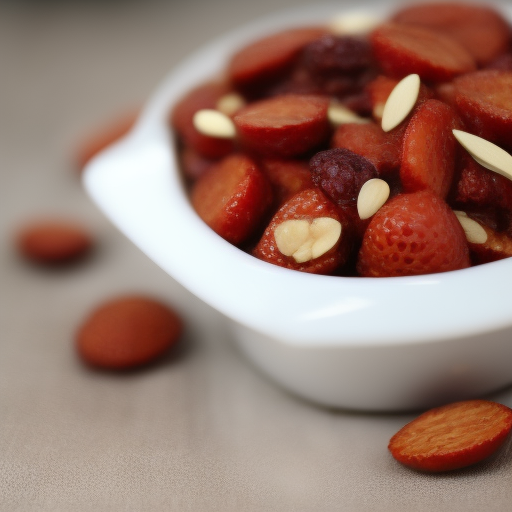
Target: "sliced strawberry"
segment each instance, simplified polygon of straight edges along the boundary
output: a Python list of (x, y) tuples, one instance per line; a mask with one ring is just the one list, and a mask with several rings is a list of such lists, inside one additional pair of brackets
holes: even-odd
[(508, 25), (505, 19), (493, 9), (482, 5), (475, 5), (451, 2), (447, 3), (436, 2), (416, 5), (403, 8), (394, 16), (394, 21), (401, 23), (411, 24), (428, 28), (452, 37), (468, 50), (479, 65), (485, 65), (505, 51), (510, 41), (511, 33)]
[(512, 88), (512, 71), (484, 70), (457, 78), (454, 82), (455, 90), (455, 102), (462, 119), (470, 132), (505, 148), (512, 149), (512, 143), (510, 135), (512, 131), (512, 96), (510, 92)]
[(357, 265), (359, 274), (366, 277), (382, 277), (418, 275), (456, 270), (468, 267), (470, 263), (465, 234), (455, 214), (441, 198), (428, 190), (418, 192), (398, 195), (386, 203), (372, 218), (363, 238)]
[(448, 81), (458, 75), (475, 70), (476, 66), (473, 58), (466, 49), (455, 40), (449, 37), (424, 28), (405, 24), (390, 23), (379, 26), (371, 35), (371, 39), (377, 60), (385, 73), (395, 78), (402, 78), (415, 72), (424, 80), (434, 82)]
[(171, 125), (176, 131), (179, 138), (184, 145), (191, 148), (205, 158), (216, 159), (221, 158), (234, 151), (234, 145), (232, 140), (217, 138), (204, 135), (196, 130), (193, 123), (194, 114), (199, 110), (204, 109), (215, 109), (218, 99), (231, 90), (225, 83), (209, 82), (196, 87), (182, 98), (175, 106), (171, 114)]
[[(337, 207), (317, 188), (312, 188), (303, 191), (294, 196), (281, 207), (272, 219), (252, 254), (260, 259), (279, 266), (294, 270), (317, 274), (327, 274), (332, 273), (346, 262), (349, 253), (352, 248), (352, 241), (347, 229), (347, 223), (343, 215)], [(275, 229), (285, 221), (294, 220), (305, 220), (311, 223), (316, 219), (326, 217), (333, 219), (341, 223), (342, 227), (340, 238), (333, 247), (321, 256), (304, 262), (298, 263), (293, 256), (287, 256), (280, 252), (275, 236)]]
[(236, 154), (226, 157), (198, 179), (193, 186), (191, 193), (192, 204), (200, 217), (219, 235), (234, 245), (238, 245), (246, 241), (255, 231), (261, 223), (272, 201), (272, 193), (271, 186), (266, 176), (258, 167), (253, 160), (243, 155)]
[(281, 157), (292, 157), (302, 155), (313, 149), (323, 142), (327, 140), (330, 132), (330, 126), (327, 116), (329, 101), (326, 97), (302, 95), (285, 95), (252, 103), (240, 110), (233, 119), (237, 129), (241, 146), (247, 150), (258, 155)]
[(368, 159), (376, 168), (380, 177), (389, 175), (398, 170), (400, 166), (402, 147), (402, 138), (394, 131), (388, 133), (384, 132), (380, 126), (374, 123), (366, 123), (362, 124), (352, 123), (347, 123), (339, 126), (336, 130), (332, 139), (331, 147), (336, 148), (345, 148)]
[(439, 472), (459, 469), (481, 461), (491, 455), (503, 444), (512, 428), (512, 410), (506, 406), (498, 403), (484, 400), (471, 400), (451, 404), (432, 409), (424, 413), (406, 425), (391, 438), (388, 447), (393, 457), (403, 464), (414, 469), (431, 472)]
[(456, 204), (461, 205), (464, 209), (468, 208), (472, 210), (485, 210), (491, 208), (497, 208), (504, 209), (512, 213), (512, 181), (496, 173), (485, 168), (479, 164), (472, 158), (468, 156), (463, 159), (463, 167), (455, 187), (454, 200)]
[(400, 168), (400, 176), (405, 192), (415, 192), (421, 190), (428, 189), (445, 199), (451, 186), (455, 169), (455, 159), (459, 146), (452, 133), (452, 129), (460, 129), (460, 122), (456, 113), (453, 108), (437, 100), (432, 99), (425, 102), (417, 109), (406, 129), (403, 144), (402, 164)]
[(299, 160), (269, 159), (264, 159), (261, 163), (261, 167), (269, 179), (273, 189), (276, 203), (279, 207), (286, 201), (299, 192), (306, 189), (314, 187), (308, 163), (307, 161)]
[(235, 53), (228, 66), (228, 76), (236, 88), (250, 95), (283, 77), (292, 67), (304, 46), (325, 34), (326, 30), (320, 27), (303, 27), (286, 30), (263, 38), (252, 43)]

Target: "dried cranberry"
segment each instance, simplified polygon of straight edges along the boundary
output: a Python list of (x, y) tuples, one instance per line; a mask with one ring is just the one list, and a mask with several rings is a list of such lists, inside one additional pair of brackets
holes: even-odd
[(326, 35), (314, 41), (306, 46), (303, 51), (303, 63), (306, 68), (312, 75), (331, 76), (341, 73), (348, 74), (359, 72), (372, 65), (372, 53), (370, 45), (367, 41), (352, 37), (343, 37), (330, 35)]
[(347, 206), (356, 204), (359, 192), (363, 184), (370, 179), (378, 177), (378, 173), (374, 165), (367, 159), (349, 150), (342, 148), (335, 148), (317, 153), (310, 161), (310, 169), (312, 173), (313, 182), (319, 187), (337, 204)]

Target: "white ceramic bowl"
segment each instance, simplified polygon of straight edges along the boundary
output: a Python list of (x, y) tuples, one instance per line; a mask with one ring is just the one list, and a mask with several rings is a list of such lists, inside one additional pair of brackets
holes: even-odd
[(254, 363), (281, 385), (302, 397), (327, 406), (377, 411), (422, 408), (451, 400), (477, 397), (512, 383), (512, 307), (509, 301), (512, 289), (512, 259), (454, 272), (427, 276), (379, 279), (318, 276), (287, 270), (261, 261), (235, 248), (211, 231), (196, 215), (183, 188), (167, 123), (168, 114), (174, 102), (193, 85), (213, 76), (221, 70), (234, 49), (262, 34), (287, 26), (328, 19), (340, 6), (313, 6), (264, 19), (222, 37), (186, 60), (171, 73), (152, 97), (132, 133), (91, 162), (84, 175), (85, 188), (97, 204), (118, 228), (165, 271), (201, 299), (215, 308), (229, 319), (240, 347)]

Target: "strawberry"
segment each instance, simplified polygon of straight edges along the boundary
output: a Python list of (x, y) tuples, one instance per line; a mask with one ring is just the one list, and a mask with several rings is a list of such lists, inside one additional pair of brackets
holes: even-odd
[(434, 2), (405, 7), (395, 14), (394, 21), (402, 23), (425, 27), (445, 35), (451, 36), (467, 49), (479, 65), (487, 64), (506, 51), (511, 38), (509, 26), (505, 19), (493, 9), (483, 5), (475, 5), (450, 2), (446, 3)]
[(149, 363), (161, 356), (178, 341), (183, 329), (183, 323), (181, 317), (172, 308), (153, 299), (142, 296), (126, 296), (109, 300), (94, 310), (86, 319), (77, 332), (76, 339), (76, 345), (79, 355), (86, 363), (99, 368), (118, 370), (133, 368)]
[(385, 74), (398, 79), (416, 72), (423, 80), (433, 82), (441, 82), (450, 80), (456, 76), (476, 69), (475, 61), (468, 51), (453, 38), (422, 27), (395, 23), (389, 23), (380, 26), (370, 35), (376, 57)]
[(228, 241), (235, 245), (239, 245), (253, 235), (270, 207), (272, 200), (272, 190), (268, 179), (252, 159), (244, 155), (235, 154), (225, 158), (206, 172), (194, 183), (191, 193), (192, 204), (198, 214), (215, 232)]
[(505, 441), (512, 427), (512, 410), (505, 405), (485, 400), (468, 400), (437, 407), (424, 413), (406, 425), (391, 438), (388, 448), (395, 459), (408, 467), (418, 470), (432, 472), (440, 472), (458, 469), (480, 462), (496, 451)]
[(303, 47), (326, 33), (325, 28), (315, 27), (301, 27), (287, 30), (254, 41), (234, 54), (228, 66), (228, 75), (230, 80), (236, 88), (250, 95), (260, 95), (262, 89), (275, 82), (286, 74), (296, 61)]
[(369, 160), (376, 168), (380, 177), (392, 174), (399, 169), (401, 160), (402, 144), (401, 132), (397, 135), (398, 130), (394, 130), (389, 133), (384, 132), (380, 126), (374, 123), (347, 123), (339, 126), (334, 133), (331, 143), (331, 148), (345, 148)]
[(462, 120), (470, 132), (508, 150), (512, 150), (512, 144), (510, 134), (512, 130), (512, 99), (510, 92), (512, 85), (512, 71), (483, 70), (459, 77), (454, 81), (455, 93), (455, 103)]
[(385, 277), (418, 275), (462, 269), (470, 266), (469, 254), (465, 234), (454, 213), (442, 199), (430, 191), (426, 190), (418, 192), (397, 195), (382, 207), (372, 218), (364, 235), (358, 258), (357, 267), (359, 274), (366, 277)]
[[(270, 263), (290, 269), (317, 274), (325, 274), (332, 273), (346, 262), (351, 246), (351, 240), (347, 230), (347, 222), (342, 212), (317, 188), (311, 188), (300, 192), (294, 196), (281, 207), (272, 219), (259, 242), (253, 252), (254, 256)], [(311, 223), (317, 219), (328, 217), (341, 223), (342, 227), (340, 238), (330, 249), (319, 257), (302, 262), (298, 262), (291, 256), (284, 255), (277, 247), (275, 231), (283, 222), (291, 220), (304, 220)]]
[(320, 96), (298, 95), (290, 94), (254, 102), (238, 111), (233, 119), (239, 136), (241, 147), (250, 152), (257, 155), (279, 157), (296, 157), (304, 154), (318, 146), (328, 138), (330, 131), (330, 126), (327, 116), (329, 102), (328, 98)]
[(273, 189), (276, 204), (280, 206), (286, 201), (299, 192), (314, 186), (307, 161), (299, 160), (271, 159), (265, 159), (261, 161), (261, 168), (268, 177)]
[(400, 170), (400, 176), (405, 193), (428, 189), (442, 197), (446, 197), (451, 186), (455, 170), (455, 160), (459, 146), (452, 133), (452, 129), (461, 129), (460, 122), (456, 113), (451, 107), (437, 100), (432, 99), (425, 102), (417, 109), (408, 125), (404, 135), (402, 159)]

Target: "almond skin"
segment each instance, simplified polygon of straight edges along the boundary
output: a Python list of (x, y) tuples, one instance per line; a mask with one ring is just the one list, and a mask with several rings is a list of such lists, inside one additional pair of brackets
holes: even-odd
[(113, 299), (101, 305), (89, 315), (77, 332), (76, 345), (79, 354), (83, 361), (94, 367), (116, 370), (128, 369), (141, 366), (156, 360), (169, 350), (178, 340), (183, 330), (183, 322), (180, 316), (170, 307), (156, 300), (142, 296), (127, 296)]

